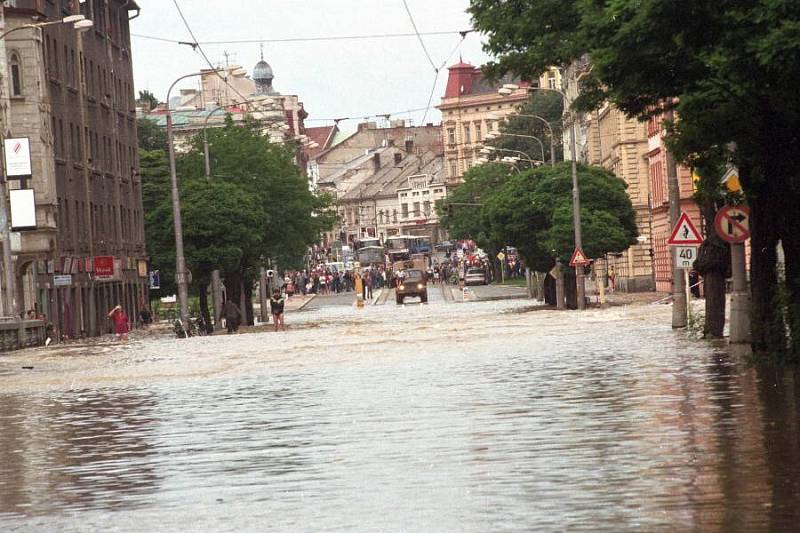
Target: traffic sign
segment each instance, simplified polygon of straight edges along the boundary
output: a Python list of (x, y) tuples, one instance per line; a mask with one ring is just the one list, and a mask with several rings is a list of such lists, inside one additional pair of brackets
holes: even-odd
[(505, 258), (506, 257), (504, 253), (503, 252), (499, 252), (497, 255), (497, 259), (501, 261), (503, 261)]
[(580, 266), (588, 264), (588, 260), (583, 252), (580, 248), (576, 248), (573, 253), (569, 263), (569, 265), (574, 267), (576, 266)]
[(682, 212), (678, 221), (672, 232), (670, 237), (667, 242), (668, 245), (697, 245), (702, 244), (703, 240), (687, 214)]
[(675, 267), (681, 269), (689, 269), (693, 268), (694, 263), (698, 256), (698, 252), (699, 248), (695, 246), (675, 246)]
[(747, 240), (750, 236), (750, 215), (749, 208), (740, 204), (739, 206), (726, 206), (719, 210), (715, 218), (715, 228), (718, 235), (724, 240), (730, 243), (741, 243)]

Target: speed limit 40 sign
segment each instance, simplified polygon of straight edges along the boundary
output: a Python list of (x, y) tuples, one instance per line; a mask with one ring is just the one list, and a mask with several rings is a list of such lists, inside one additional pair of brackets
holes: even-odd
[(694, 263), (698, 255), (698, 247), (694, 246), (675, 246), (675, 267), (681, 269), (689, 269), (693, 268)]

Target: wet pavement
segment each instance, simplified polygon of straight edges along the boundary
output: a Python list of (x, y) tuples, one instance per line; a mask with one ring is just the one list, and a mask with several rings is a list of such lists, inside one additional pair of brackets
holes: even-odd
[(351, 301), (324, 306), (319, 296), (302, 312), (287, 314), (288, 332), (177, 339), (155, 336), (136, 339), (128, 345), (100, 344), (23, 351), (0, 357), (0, 531), (81, 531), (272, 530), (465, 531), (509, 530), (566, 531), (781, 531), (795, 529), (800, 520), (800, 389), (796, 371), (752, 368), (726, 349), (671, 331), (669, 305), (639, 305), (581, 312), (535, 311), (526, 300), (449, 304), (432, 291), (430, 305), (388, 303), (356, 310)]

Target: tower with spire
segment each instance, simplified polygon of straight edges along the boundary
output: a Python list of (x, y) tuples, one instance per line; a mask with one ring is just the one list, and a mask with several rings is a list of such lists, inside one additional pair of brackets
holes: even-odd
[(263, 43), (261, 46), (261, 57), (259, 62), (255, 65), (252, 77), (256, 86), (256, 95), (270, 95), (275, 94), (272, 84), (274, 76), (271, 66), (264, 60), (263, 47)]

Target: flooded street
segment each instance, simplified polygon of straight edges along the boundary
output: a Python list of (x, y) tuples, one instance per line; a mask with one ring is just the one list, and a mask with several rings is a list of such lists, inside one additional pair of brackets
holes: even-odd
[(287, 315), (290, 331), (180, 340), (165, 337), (136, 340), (127, 345), (41, 349), (0, 356), (0, 529), (5, 531), (348, 530), (429, 531), (554, 530), (773, 531), (794, 529), (800, 520), (800, 388), (795, 371), (753, 369), (723, 349), (671, 331), (669, 306), (639, 305), (578, 313), (531, 310), (529, 300), (448, 304), (432, 292), (430, 305), (372, 306), (360, 311), (349, 305), (309, 305), (306, 311)]

